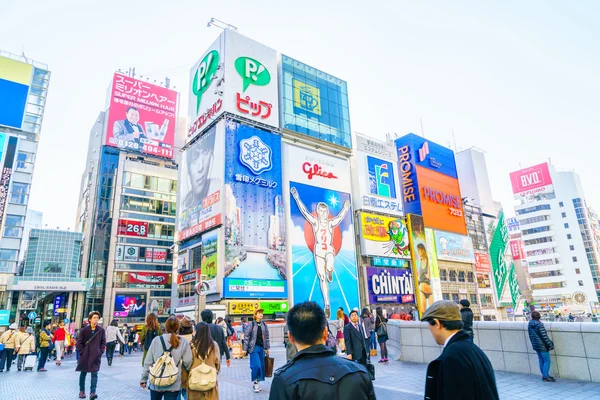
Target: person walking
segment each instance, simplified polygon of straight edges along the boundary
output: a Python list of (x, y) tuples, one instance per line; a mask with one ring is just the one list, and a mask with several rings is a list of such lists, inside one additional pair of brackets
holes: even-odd
[(136, 341), (136, 335), (135, 328), (133, 327), (131, 327), (128, 333), (127, 339), (128, 343), (128, 354), (131, 355), (132, 351), (136, 348), (134, 348)]
[(536, 351), (538, 357), (539, 365), (542, 376), (544, 382), (556, 382), (556, 379), (550, 375), (551, 359), (549, 351), (554, 349), (554, 344), (548, 337), (544, 324), (540, 320), (541, 316), (539, 312), (533, 311), (531, 314), (531, 319), (528, 325), (528, 333), (534, 351)]
[(0, 344), (4, 344), (4, 349), (0, 353), (0, 372), (4, 371), (6, 364), (6, 371), (9, 372), (12, 364), (13, 359), (13, 355), (15, 348), (15, 343), (17, 336), (17, 323), (13, 323), (9, 325), (9, 329), (0, 336)]
[(44, 321), (44, 327), (40, 330), (39, 337), (39, 345), (40, 349), (39, 360), (37, 370), (39, 372), (47, 372), (45, 365), (47, 361), (53, 336), (50, 332), (51, 324), (51, 320)]
[(228, 336), (227, 337), (227, 341), (230, 353), (232, 351), (232, 347), (235, 333), (231, 318), (227, 318), (225, 321), (227, 326), (227, 332)]
[(426, 376), (425, 399), (461, 400), (465, 399), (476, 400), (499, 400), (493, 367), (491, 363), (483, 351), (470, 340), (469, 336), (463, 329), (462, 317), (457, 303), (447, 300), (434, 302), (424, 313), (421, 320), (427, 322), (431, 334), (438, 345), (443, 346), (442, 354), (428, 365)]
[(365, 334), (364, 329), (359, 320), (358, 312), (354, 310), (350, 312), (350, 323), (344, 327), (344, 335), (346, 347), (346, 352), (348, 360), (354, 361), (364, 365), (367, 363), (367, 349), (365, 341)]
[(206, 309), (201, 312), (201, 317), (202, 321), (208, 324), (210, 329), (211, 337), (216, 341), (219, 346), (220, 350), (220, 356), (226, 355), (226, 364), (229, 368), (231, 363), (230, 358), (230, 353), (227, 344), (225, 335), (223, 334), (223, 330), (221, 326), (212, 323), (214, 316), (213, 311)]
[[(186, 340), (191, 344), (194, 336), (194, 326), (191, 319), (187, 316), (185, 316), (181, 319), (178, 334), (180, 338), (184, 338)], [(182, 372), (182, 382), (181, 397), (185, 400), (187, 400), (187, 389), (186, 391), (187, 384), (187, 380), (189, 375), (184, 369)]]
[(294, 400), (299, 399), (322, 400), (375, 400), (375, 396), (373, 384), (365, 367), (358, 363), (336, 356), (335, 351), (325, 345), (329, 333), (327, 317), (323, 309), (316, 302), (303, 302), (290, 309), (287, 316), (288, 335), (291, 341), (299, 351), (293, 359), (275, 372), (270, 391), (270, 400)]
[[(145, 359), (140, 384), (142, 388), (150, 388), (150, 400), (178, 400), (182, 386), (182, 369), (189, 371), (192, 364), (192, 354), (189, 342), (186, 340), (177, 336), (180, 325), (179, 320), (173, 314), (165, 323), (166, 333), (153, 339)], [(175, 381), (172, 385), (159, 387), (148, 381), (151, 366), (168, 350), (178, 368), (178, 374)]]
[[(192, 340), (191, 345), (193, 361), (190, 371), (190, 375), (194, 369), (203, 365), (216, 369), (218, 375), (220, 371), (221, 364), (220, 361), (220, 350), (218, 345), (212, 338), (210, 334), (210, 327), (206, 322), (201, 322), (196, 325), (196, 332)], [(190, 388), (190, 383), (188, 378), (186, 391), (188, 400), (219, 400), (218, 385), (218, 381), (213, 389), (205, 391), (198, 391)]]
[(59, 325), (54, 332), (54, 343), (56, 351), (56, 365), (60, 366), (62, 362), (62, 358), (65, 353), (66, 347), (66, 343), (70, 342), (70, 336), (65, 326), (65, 321), (60, 321)]
[(244, 357), (247, 353), (250, 357), (251, 379), (253, 383), (253, 389), (255, 393), (259, 393), (261, 389), (258, 382), (265, 380), (265, 355), (268, 355), (270, 351), (270, 340), (269, 331), (267, 325), (263, 320), (264, 313), (264, 309), (257, 309), (254, 313), (254, 320), (249, 325), (245, 333), (245, 341), (243, 351)]
[(125, 341), (118, 327), (118, 321), (114, 318), (109, 325), (106, 330), (106, 355), (108, 366), (112, 366), (114, 352), (118, 342), (122, 346), (124, 345)]
[(344, 329), (347, 323), (345, 321), (345, 316), (342, 308), (338, 308), (336, 316), (336, 321), (335, 326), (337, 331), (336, 335), (336, 339), (338, 348), (342, 353), (346, 351), (345, 339), (344, 334)]
[(468, 334), (471, 341), (474, 339), (473, 322), (474, 316), (472, 311), (470, 308), (470, 302), (466, 299), (462, 299), (459, 303), (461, 306), (460, 311), (463, 324), (463, 330)]
[(96, 393), (98, 378), (98, 373), (100, 369), (102, 356), (106, 348), (106, 340), (105, 331), (98, 323), (100, 317), (100, 313), (96, 311), (91, 311), (88, 317), (89, 324), (80, 330), (77, 341), (77, 349), (80, 355), (77, 365), (76, 371), (80, 371), (79, 383), (80, 391), (79, 398), (86, 398), (85, 389), (86, 377), (89, 372), (91, 375), (90, 400), (96, 399), (98, 397)]
[(20, 371), (22, 370), (23, 362), (26, 356), (36, 354), (36, 344), (35, 335), (32, 327), (27, 327), (25, 331), (24, 335), (20, 335), (17, 339), (15, 350), (18, 354), (17, 366), (17, 370)]
[(369, 353), (368, 356), (370, 360), (370, 350), (377, 348), (376, 344), (375, 325), (375, 318), (369, 309), (365, 307), (362, 311), (360, 319), (361, 322), (365, 331), (365, 340), (367, 349), (369, 349)]
[(383, 309), (380, 307), (376, 307), (376, 315), (375, 327), (377, 335), (377, 340), (380, 346), (380, 351), (381, 353), (379, 363), (386, 363), (389, 361), (388, 359), (387, 340), (388, 342), (387, 324), (388, 320), (383, 314)]
[[(148, 351), (154, 338), (162, 335), (163, 331), (161, 326), (155, 313), (149, 313), (146, 318), (146, 323), (142, 329), (140, 336), (140, 341), (143, 347), (143, 351), (142, 366), (143, 366)], [(189, 320), (189, 317), (183, 317), (186, 318)]]

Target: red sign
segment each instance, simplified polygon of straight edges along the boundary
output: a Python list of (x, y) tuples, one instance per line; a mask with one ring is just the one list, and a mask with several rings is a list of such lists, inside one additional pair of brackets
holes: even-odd
[(523, 256), (521, 249), (521, 241), (520, 239), (518, 240), (510, 240), (510, 247), (513, 260), (520, 260), (524, 257)]
[(177, 234), (176, 240), (181, 241), (200, 233), (217, 226), (221, 224), (222, 222), (221, 214), (213, 217), (206, 220), (202, 221), (198, 224), (192, 227), (179, 232)]
[(489, 255), (486, 253), (475, 252), (474, 254), (475, 258), (475, 262), (476, 272), (488, 272), (488, 274), (491, 270), (491, 265)]
[(166, 273), (150, 272), (129, 272), (128, 275), (129, 279), (129, 283), (143, 284), (150, 285), (165, 285), (169, 283), (170, 279), (170, 274)]
[(338, 177), (331, 172), (325, 170), (318, 164), (312, 164), (306, 161), (302, 166), (303, 171), (307, 176), (308, 180), (312, 180), (314, 176), (317, 176), (328, 179), (338, 179)]
[(107, 128), (106, 145), (143, 153), (172, 159), (174, 154), (175, 123), (177, 106), (178, 93), (169, 89), (117, 73), (115, 73), (112, 84), (112, 89), (110, 97), (110, 108)]
[(147, 237), (148, 233), (148, 222), (127, 220), (120, 219), (118, 223), (118, 234), (120, 235), (140, 237)]
[(543, 163), (538, 165), (517, 171), (510, 174), (510, 176), (513, 192), (515, 194), (523, 196), (547, 192), (551, 190), (552, 181), (547, 163)]
[(244, 114), (250, 114), (254, 117), (260, 116), (262, 120), (263, 119), (268, 119), (271, 113), (272, 104), (264, 101), (260, 100), (256, 103), (251, 100), (250, 96), (245, 96), (243, 99), (240, 93), (237, 93), (237, 99), (236, 104), (238, 111)]
[(193, 271), (188, 272), (181, 274), (179, 274), (177, 279), (177, 283), (181, 285), (182, 284), (193, 282), (197, 280), (198, 273), (197, 269)]

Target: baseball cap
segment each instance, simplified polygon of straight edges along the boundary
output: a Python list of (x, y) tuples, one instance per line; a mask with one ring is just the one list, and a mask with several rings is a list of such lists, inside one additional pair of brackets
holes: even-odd
[(452, 301), (446, 300), (440, 300), (432, 304), (424, 313), (421, 319), (422, 321), (426, 321), (436, 319), (443, 321), (462, 321), (460, 311), (458, 305)]

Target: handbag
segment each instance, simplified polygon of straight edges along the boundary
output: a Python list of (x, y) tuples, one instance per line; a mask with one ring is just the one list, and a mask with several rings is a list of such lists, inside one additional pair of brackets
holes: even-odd
[(380, 325), (377, 329), (377, 335), (380, 336), (387, 335), (388, 332), (387, 327), (387, 323), (383, 321), (381, 321)]
[(366, 362), (368, 363), (364, 364), (371, 379), (371, 380), (375, 380), (375, 366), (369, 361)]
[(274, 358), (270, 357), (268, 356), (270, 355), (265, 355), (265, 376), (267, 377), (271, 377), (273, 376), (274, 364)]

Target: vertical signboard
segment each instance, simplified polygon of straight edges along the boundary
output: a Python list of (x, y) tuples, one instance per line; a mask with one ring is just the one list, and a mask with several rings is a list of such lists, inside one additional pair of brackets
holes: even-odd
[(178, 223), (177, 241), (182, 241), (218, 226), (222, 224), (222, 197), (224, 173), (224, 161), (225, 146), (224, 142), (225, 132), (225, 121), (221, 121), (188, 147), (183, 154), (179, 170)]
[(5, 57), (0, 56), (0, 94), (0, 125), (18, 129), (22, 128), (23, 119), (25, 111), (34, 67), (32, 65)]
[[(270, 282), (270, 288), (276, 288), (265, 297), (287, 298), (287, 269), (285, 243), (285, 218), (282, 194), (282, 179), (281, 136), (269, 132), (229, 120), (226, 121), (225, 198), (224, 224), (225, 232), (225, 278), (224, 282), (225, 294), (236, 298), (253, 297), (263, 297), (256, 293), (248, 293), (254, 288), (258, 287), (258, 293), (268, 292), (260, 282)], [(252, 285), (240, 284), (240, 280), (253, 280)], [(245, 286), (247, 290), (241, 292), (233, 289)]]
[(18, 144), (18, 137), (8, 136), (8, 141), (4, 155), (3, 165), (0, 177), (0, 230), (4, 223), (4, 219), (6, 212), (6, 207), (10, 193), (10, 183), (14, 167), (14, 161)]
[(513, 193), (516, 198), (526, 196), (543, 194), (553, 192), (553, 187), (551, 175), (549, 169), (548, 163), (544, 163), (510, 173), (510, 176)]
[(515, 264), (511, 262), (511, 264), (508, 276), (508, 284), (510, 292), (512, 304), (516, 308), (518, 300), (519, 300), (520, 294), (519, 286), (517, 277)]
[(502, 297), (502, 293), (508, 276), (508, 267), (506, 261), (506, 252), (509, 240), (508, 230), (504, 222), (504, 213), (501, 211), (490, 245), (490, 256), (495, 286), (498, 300)]
[(357, 205), (358, 209), (380, 212), (399, 216), (403, 214), (400, 193), (399, 178), (397, 166), (397, 155), (393, 143), (382, 142), (360, 135), (356, 135), (356, 150), (354, 154), (355, 182), (353, 186), (355, 190), (355, 198), (361, 199)]
[(417, 306), (420, 316), (434, 302), (433, 277), (433, 270), (429, 255), (434, 253), (427, 250), (427, 242), (423, 217), (410, 214), (407, 217), (407, 224), (410, 237), (412, 262), (413, 268), (413, 276), (417, 287), (415, 291)]
[(290, 216), (288, 233), (289, 243), (288, 252), (291, 248), (294, 303), (308, 300), (315, 301), (324, 307), (328, 316), (339, 307), (346, 309), (359, 308), (358, 280), (351, 206), (351, 196), (348, 192), (351, 187), (349, 161), (289, 145), (284, 145), (284, 159), (286, 163), (286, 176), (289, 181), (290, 203)]
[(175, 129), (175, 121), (177, 113), (177, 107), (178, 93), (172, 90), (124, 75), (115, 72), (112, 84), (105, 145), (117, 147), (128, 150), (172, 159), (174, 155)]
[[(202, 240), (200, 270), (201, 275), (205, 275), (205, 279), (202, 282), (201, 290), (206, 294), (217, 293), (217, 281), (218, 239), (218, 230), (213, 230), (203, 234), (201, 240)], [(193, 265), (197, 265), (196, 260)]]
[(427, 250), (427, 254), (429, 261), (431, 273), (431, 280), (433, 292), (433, 296), (435, 301), (440, 300), (443, 298), (442, 294), (441, 281), (439, 273), (439, 268), (437, 252), (437, 248), (434, 231), (428, 228), (425, 228), (426, 246)]
[(410, 258), (408, 232), (405, 223), (402, 219), (363, 212), (360, 215), (360, 227), (361, 251), (363, 255), (383, 257)]

